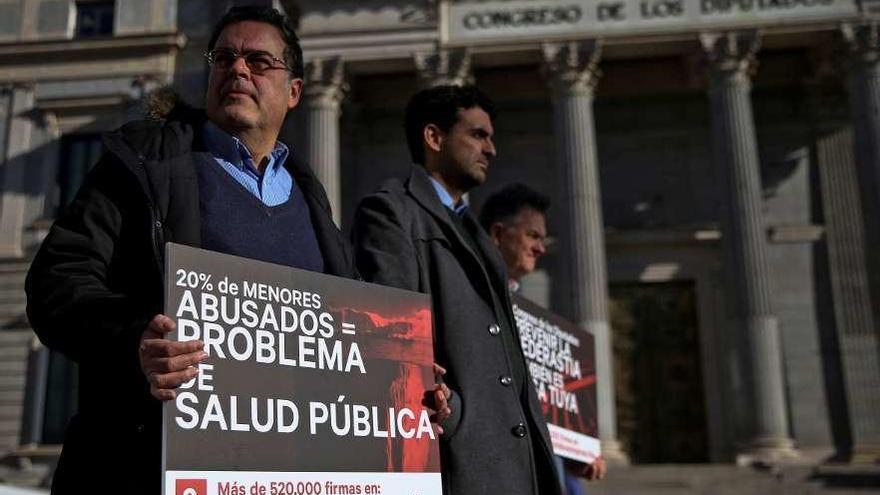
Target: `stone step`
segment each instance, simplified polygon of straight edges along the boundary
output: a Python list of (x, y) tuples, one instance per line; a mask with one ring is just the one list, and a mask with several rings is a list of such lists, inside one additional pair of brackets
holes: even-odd
[[(33, 463), (29, 457), (26, 462), (11, 462), (4, 466), (0, 466), (0, 477), (7, 486), (14, 486), (16, 490), (7, 492), (0, 489), (0, 493), (8, 495), (49, 495), (51, 490), (44, 488), (51, 484), (52, 475), (58, 455), (50, 461), (43, 456), (36, 458)], [(10, 449), (10, 452), (20, 450), (17, 444)]]
[(23, 286), (19, 287), (5, 287), (2, 285), (0, 285), (0, 301), (9, 302), (26, 302), (26, 293)]
[(27, 359), (29, 355), (34, 337), (33, 333), (27, 330), (18, 330), (12, 331), (4, 330), (0, 330), (0, 377), (8, 376), (12, 374), (19, 374), (23, 376), (26, 372)]
[(20, 433), (16, 432), (10, 432), (6, 434), (0, 434), (0, 451), (5, 453), (13, 451), (19, 446), (20, 442)]
[(26, 360), (28, 356), (29, 352), (29, 346), (0, 346), (0, 361), (21, 360)]
[(0, 375), (19, 376), (24, 376), (27, 371), (27, 359), (10, 359), (8, 360), (0, 360)]
[(14, 387), (17, 387), (23, 390), (25, 385), (26, 379), (26, 375), (21, 375), (17, 376), (0, 376), (0, 390), (8, 390)]
[(13, 406), (22, 404), (24, 399), (24, 393), (23, 389), (0, 389), (0, 406)]
[(0, 419), (0, 437), (9, 436), (13, 435), (17, 436), (20, 431), (20, 420), (16, 419)]
[(11, 280), (1, 277), (0, 278), (0, 300), (8, 300), (12, 301), (25, 300), (27, 295), (24, 286), (24, 280)]
[(29, 345), (31, 339), (34, 335), (30, 329), (4, 329), (0, 331), (0, 346), (7, 345)]
[(16, 258), (14, 259), (0, 259), (0, 275), (5, 273), (26, 272), (29, 268), (31, 263), (29, 259)]
[(5, 289), (18, 289), (24, 291), (26, 276), (26, 272), (4, 272), (0, 271), (0, 288)]
[(8, 317), (23, 315), (26, 313), (26, 301), (6, 301), (0, 300), (0, 315)]
[(767, 470), (762, 470), (725, 464), (709, 464), (711, 465), (611, 466), (605, 479), (595, 482), (584, 482), (583, 486), (590, 495), (624, 495), (635, 494), (668, 495), (734, 495), (749, 494), (772, 495), (808, 495), (831, 494), (837, 495), (864, 494), (864, 491), (832, 490), (816, 480), (814, 467), (810, 466), (785, 466)]
[(20, 422), (23, 412), (23, 408), (21, 404), (17, 405), (0, 405), (0, 421), (7, 420), (14, 420)]
[(25, 313), (19, 313), (21, 314), (9, 315), (0, 315), (0, 332), (26, 330), (32, 332), (28, 319)]

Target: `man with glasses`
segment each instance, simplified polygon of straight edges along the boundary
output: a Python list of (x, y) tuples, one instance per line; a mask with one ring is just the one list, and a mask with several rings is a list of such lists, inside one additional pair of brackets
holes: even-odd
[(79, 366), (79, 411), (69, 425), (53, 484), (53, 493), (160, 493), (161, 401), (174, 399), (176, 388), (197, 375), (196, 365), (207, 357), (201, 341), (171, 342), (163, 337), (175, 328), (172, 319), (162, 314), (164, 285), (163, 262), (164, 243), (169, 241), (340, 276), (355, 277), (350, 247), (333, 222), (324, 189), (307, 167), (295, 162), (287, 146), (277, 139), (286, 113), (298, 105), (302, 91), (303, 59), (297, 36), (282, 15), (272, 8), (239, 6), (229, 11), (215, 27), (206, 56), (211, 67), (204, 113), (178, 103), (163, 120), (130, 123), (105, 137), (106, 150), (68, 210), (56, 221), (33, 263), (27, 281), (29, 319), (43, 343), (75, 360)]

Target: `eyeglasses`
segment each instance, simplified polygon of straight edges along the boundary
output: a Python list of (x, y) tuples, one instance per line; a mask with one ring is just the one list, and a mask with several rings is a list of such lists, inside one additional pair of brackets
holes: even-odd
[(243, 54), (231, 49), (223, 48), (218, 48), (205, 53), (205, 56), (208, 64), (213, 67), (218, 67), (222, 69), (227, 69), (233, 65), (238, 58), (244, 58), (245, 63), (252, 73), (259, 74), (272, 69), (283, 69), (292, 72), (292, 69), (282, 60), (265, 51), (254, 51)]

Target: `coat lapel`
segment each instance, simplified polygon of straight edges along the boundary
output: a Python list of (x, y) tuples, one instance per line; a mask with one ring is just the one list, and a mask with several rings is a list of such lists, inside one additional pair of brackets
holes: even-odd
[[(407, 188), (409, 192), (421, 206), (431, 214), (440, 225), (446, 235), (456, 246), (458, 250), (467, 253), (473, 263), (482, 268), (485, 282), (490, 290), (494, 289), (502, 301), (506, 301), (506, 270), (500, 257), (487, 235), (483, 232), (470, 212), (465, 213), (463, 221), (473, 227), (476, 233), (475, 240), (482, 253), (475, 252), (469, 242), (465, 240), (450, 218), (446, 208), (439, 199), (426, 171), (422, 166), (414, 165), (407, 183)], [(499, 308), (502, 312), (507, 313), (504, 308)]]
[(452, 239), (459, 249), (465, 251), (476, 262), (483, 265), (480, 255), (474, 251), (452, 222), (446, 208), (439, 199), (427, 173), (423, 167), (414, 164), (407, 186), (409, 192), (423, 208), (429, 212), (441, 226), (448, 238)]
[(464, 216), (464, 220), (477, 234), (475, 237), (476, 243), (483, 252), (485, 261), (487, 265), (486, 268), (491, 280), (502, 300), (507, 299), (503, 296), (508, 293), (507, 278), (506, 267), (496, 247), (492, 242), (489, 236), (483, 230), (472, 213), (469, 210)]

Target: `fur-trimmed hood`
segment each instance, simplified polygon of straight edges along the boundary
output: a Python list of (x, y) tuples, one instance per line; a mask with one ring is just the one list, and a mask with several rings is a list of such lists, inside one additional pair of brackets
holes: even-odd
[(148, 94), (146, 97), (143, 105), (145, 118), (152, 121), (161, 122), (168, 120), (200, 120), (204, 119), (204, 114), (203, 110), (197, 108), (184, 101), (173, 87), (169, 86), (163, 86)]
[(143, 101), (144, 119), (127, 123), (118, 129), (104, 135), (104, 142), (108, 150), (120, 157), (127, 164), (132, 165), (145, 160), (160, 160), (176, 157), (201, 147), (201, 130), (206, 119), (204, 110), (193, 107), (184, 101), (175, 90), (169, 87), (163, 87), (152, 92)]

